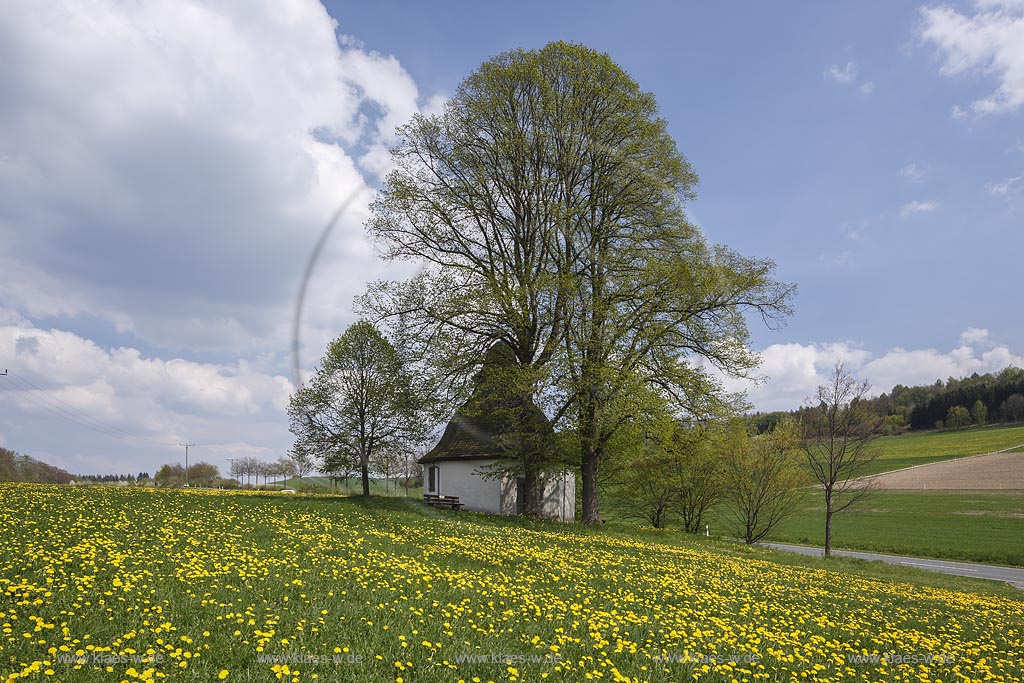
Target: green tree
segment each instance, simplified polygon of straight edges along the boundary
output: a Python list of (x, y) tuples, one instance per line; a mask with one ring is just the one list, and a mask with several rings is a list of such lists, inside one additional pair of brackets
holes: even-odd
[(979, 399), (977, 399), (971, 409), (970, 415), (974, 424), (980, 427), (986, 425), (988, 420), (988, 410), (984, 403)]
[(192, 485), (201, 486), (211, 486), (215, 480), (220, 479), (220, 474), (218, 468), (213, 464), (205, 462), (199, 462), (190, 465), (188, 469), (188, 480)]
[(421, 275), (406, 283), (377, 283), (371, 287), (363, 305), (376, 315), (399, 320), (426, 353), (447, 362), (449, 371), (479, 367), (483, 352), (499, 341), (508, 345), (523, 371), (524, 401), (537, 396), (556, 397), (549, 414), (576, 433), (582, 477), (583, 522), (600, 522), (598, 484), (608, 442), (629, 419), (630, 393), (642, 382), (674, 402), (679, 412), (706, 413), (724, 400), (709, 368), (743, 376), (758, 360), (748, 349), (744, 311), (754, 311), (769, 323), (786, 314), (792, 289), (772, 280), (773, 263), (744, 258), (724, 247), (709, 246), (682, 211), (698, 179), (668, 133), (653, 96), (645, 92), (605, 54), (559, 41), (539, 50), (507, 52), (485, 63), (460, 85), (441, 117), (418, 117), (402, 130), (402, 142), (394, 153), (396, 167), (374, 205), (369, 229), (390, 257), (427, 263)]
[(737, 525), (740, 534), (747, 544), (756, 543), (765, 537), (787, 518), (799, 511), (799, 503), (806, 496), (809, 479), (802, 459), (800, 433), (796, 424), (790, 420), (778, 422), (773, 430), (751, 437), (743, 424), (737, 421), (733, 423), (723, 444), (721, 462), (723, 497)]
[(959, 429), (971, 425), (971, 413), (963, 406), (958, 405), (950, 407), (947, 413), (945, 421), (945, 426), (950, 429)]
[[(361, 474), (363, 495), (370, 496), (369, 475), (370, 463), (378, 452), (389, 449), (411, 448), (422, 435), (423, 424), (418, 415), (419, 402), (414, 390), (414, 384), (402, 360), (389, 341), (370, 322), (360, 321), (350, 326), (341, 336), (329, 344), (326, 354), (310, 381), (292, 396), (288, 409), (291, 430), (297, 437), (291, 455), (302, 454), (302, 459), (315, 457), (323, 463), (341, 451), (357, 454)], [(293, 466), (298, 458), (292, 457)]]
[(676, 422), (666, 449), (671, 458), (674, 469), (675, 495), (673, 510), (681, 519), (684, 531), (694, 534), (704, 531), (705, 514), (721, 499), (723, 492), (722, 472), (720, 454), (717, 447), (722, 439), (721, 431), (716, 425), (688, 426)]
[(882, 420), (873, 412), (867, 399), (871, 385), (866, 381), (858, 382), (841, 362), (836, 362), (829, 383), (818, 387), (815, 403), (804, 412), (804, 453), (813, 478), (823, 491), (825, 502), (825, 556), (830, 556), (832, 548), (832, 517), (868, 496), (873, 489), (871, 480), (861, 479), (871, 464), (880, 454), (873, 441), (883, 432)]
[(184, 467), (179, 464), (165, 464), (155, 473), (154, 480), (158, 486), (165, 487), (178, 487), (182, 485), (184, 481)]
[(1000, 404), (1000, 415), (1003, 420), (1007, 422), (1018, 422), (1024, 419), (1024, 395), (1015, 393), (1011, 395)]

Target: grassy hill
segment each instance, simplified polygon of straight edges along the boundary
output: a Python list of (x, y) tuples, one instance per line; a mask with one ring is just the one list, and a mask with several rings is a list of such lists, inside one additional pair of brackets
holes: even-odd
[(868, 475), (916, 465), (997, 451), (1017, 446), (1024, 448), (1024, 426), (1000, 426), (944, 431), (912, 432), (896, 436), (884, 437), (877, 441), (883, 455), (873, 463)]
[(1024, 594), (996, 584), (853, 561), (812, 559), (661, 533), (590, 528), (428, 509), (416, 501), (207, 491), (0, 485), (0, 593), (7, 597), (0, 605), (0, 680), (116, 681), (167, 678), (186, 681), (347, 680), (431, 683), (466, 681), (529, 681), (980, 680), (1011, 681), (1024, 677)]

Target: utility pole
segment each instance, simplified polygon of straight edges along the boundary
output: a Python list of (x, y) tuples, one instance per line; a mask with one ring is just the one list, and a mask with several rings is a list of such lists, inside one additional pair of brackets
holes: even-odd
[(189, 487), (188, 474), (188, 449), (196, 445), (194, 443), (179, 442), (179, 446), (185, 446), (185, 487)]
[(235, 472), (234, 467), (234, 462), (238, 460), (238, 458), (227, 458), (229, 465), (229, 470), (232, 477), (237, 479), (238, 478)]

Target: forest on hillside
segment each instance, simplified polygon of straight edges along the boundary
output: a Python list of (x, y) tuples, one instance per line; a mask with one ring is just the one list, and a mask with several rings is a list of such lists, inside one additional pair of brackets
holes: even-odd
[[(1024, 369), (1010, 366), (996, 373), (974, 374), (964, 378), (950, 378), (945, 381), (939, 380), (930, 385), (912, 386), (897, 385), (888, 392), (867, 400), (876, 414), (884, 418), (885, 430), (889, 435), (911, 430), (942, 428), (958, 429), (969, 426), (982, 426), (996, 422), (1011, 423), (1024, 421)], [(805, 406), (795, 410), (755, 414), (753, 420), (759, 432), (769, 431), (786, 415), (798, 417), (809, 408)]]

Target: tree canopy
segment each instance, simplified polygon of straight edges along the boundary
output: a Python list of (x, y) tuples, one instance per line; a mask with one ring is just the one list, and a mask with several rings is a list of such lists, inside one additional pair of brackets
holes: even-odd
[(513, 50), (485, 62), (460, 85), (440, 116), (418, 116), (400, 130), (401, 142), (393, 153), (395, 166), (373, 206), (368, 228), (387, 256), (426, 264), (418, 276), (404, 282), (375, 282), (363, 300), (364, 311), (397, 327), (441, 368), (452, 385), (469, 376), (495, 342), (506, 345), (521, 369), (527, 393), (544, 398), (553, 421), (577, 435), (585, 523), (600, 522), (597, 483), (608, 440), (635, 415), (636, 397), (649, 390), (674, 403), (676, 411), (699, 415), (728, 401), (711, 370), (742, 376), (758, 363), (748, 348), (747, 311), (772, 324), (788, 314), (793, 287), (774, 281), (772, 262), (746, 258), (723, 246), (710, 245), (685, 216), (684, 203), (693, 197), (697, 177), (659, 117), (656, 100), (606, 55), (572, 43), (554, 42), (538, 50)]

